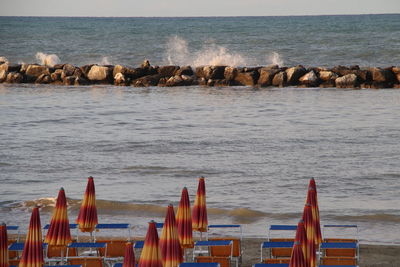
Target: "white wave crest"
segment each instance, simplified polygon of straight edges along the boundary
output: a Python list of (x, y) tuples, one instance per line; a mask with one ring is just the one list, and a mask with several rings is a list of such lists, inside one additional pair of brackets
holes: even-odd
[(37, 52), (36, 54), (36, 58), (39, 62), (39, 64), (45, 65), (51, 67), (52, 67), (55, 65), (60, 63), (60, 61), (59, 57), (55, 54), (46, 54), (41, 52)]
[(168, 64), (175, 65), (190, 65), (195, 67), (199, 66), (208, 65), (218, 65), (239, 66), (243, 66), (247, 65), (247, 60), (241, 55), (237, 53), (232, 53), (226, 48), (222, 46), (217, 45), (212, 42), (209, 45), (205, 44), (198, 52), (190, 53), (187, 41), (177, 36), (174, 36), (168, 40), (167, 45), (166, 56), (166, 60)]
[(105, 56), (106, 57), (103, 57), (100, 63), (100, 65), (111, 65), (111, 61), (110, 61), (109, 57)]
[(267, 56), (267, 62), (273, 65), (283, 66), (284, 62), (280, 54), (276, 52), (272, 52), (271, 54)]
[(6, 57), (0, 56), (0, 62), (2, 62), (9, 63), (8, 59)]
[(238, 53), (230, 51), (228, 48), (218, 45), (211, 41), (204, 43), (200, 50), (191, 52), (187, 41), (176, 35), (168, 39), (166, 46), (166, 50), (165, 61), (171, 65), (189, 65), (194, 67), (208, 65), (223, 65), (235, 67), (242, 66), (270, 65), (271, 64), (283, 66), (283, 59), (276, 51), (266, 56), (264, 60), (261, 58), (262, 63), (259, 59), (250, 59)]

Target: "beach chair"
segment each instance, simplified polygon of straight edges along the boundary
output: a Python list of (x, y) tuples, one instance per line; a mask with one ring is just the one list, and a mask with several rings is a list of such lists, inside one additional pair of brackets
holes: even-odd
[[(271, 242), (294, 242), (294, 237), (296, 233), (297, 227), (297, 225), (270, 225), (268, 231), (268, 241)], [(289, 247), (271, 247), (270, 250), (270, 258), (282, 258), (282, 257), (286, 258), (291, 256), (292, 251), (292, 247), (288, 248)]]
[(331, 225), (323, 225), (323, 236), (325, 237), (323, 241), (326, 242), (354, 242), (358, 243), (359, 241), (359, 230), (357, 225), (335, 225), (329, 224)]
[(94, 231), (94, 238), (96, 241), (96, 236), (99, 235), (97, 234), (106, 230), (111, 230), (113, 231), (113, 235), (115, 235), (115, 231), (119, 230), (120, 231), (126, 232), (122, 234), (125, 236), (126, 236), (126, 241), (130, 241), (132, 240), (131, 235), (131, 225), (127, 223), (110, 223), (106, 224), (97, 224), (96, 227), (96, 231)]
[[(207, 239), (211, 241), (218, 240), (233, 241), (233, 249), (231, 257), (236, 263), (236, 267), (238, 267), (241, 262), (242, 254), (241, 241), (242, 243), (242, 230), (241, 225), (229, 225), (221, 224), (219, 225), (209, 225), (207, 233)], [(231, 252), (229, 247), (225, 246), (211, 246), (211, 256), (221, 256), (225, 257), (229, 256)], [(230, 232), (231, 236), (217, 237), (209, 237), (212, 235), (218, 230), (222, 230), (234, 230)], [(238, 235), (238, 237), (233, 237), (234, 234)]]
[[(293, 247), (294, 241), (266, 241), (261, 244), (261, 252), (260, 259), (261, 257), (261, 262), (268, 263), (288, 263), (288, 260), (290, 260), (291, 252)], [(269, 253), (268, 257), (265, 257), (264, 250), (268, 249)]]
[(323, 242), (320, 247), (320, 254), (321, 256), (320, 261), (321, 265), (357, 265), (358, 263), (359, 244), (355, 242)]
[(252, 266), (254, 267), (287, 267), (290, 265), (287, 263), (257, 263)]
[[(101, 248), (105, 249), (105, 255), (107, 252), (107, 243), (103, 243), (97, 242), (99, 243), (72, 243), (67, 246), (67, 252), (66, 259), (69, 264), (74, 265), (82, 265), (82, 267), (103, 267), (104, 257), (100, 256), (100, 250)], [(77, 256), (70, 255), (70, 251), (75, 248)]]
[(196, 262), (184, 262), (179, 265), (179, 267), (220, 267), (220, 264), (216, 262), (210, 263), (212, 262), (200, 262), (202, 263)]
[(135, 255), (135, 258), (137, 262), (139, 261), (141, 254), (141, 252), (144, 246), (144, 240), (138, 240), (134, 243), (133, 247)]
[[(66, 246), (63, 247), (48, 245), (45, 254), (44, 260), (45, 264), (49, 264), (54, 263), (56, 264), (59, 263), (63, 265), (66, 262), (67, 248)], [(77, 250), (73, 248), (69, 250), (69, 255), (72, 256), (77, 256), (76, 251)]]
[(7, 225), (6, 227), (8, 238), (9, 241), (18, 242), (20, 242), (20, 235), (19, 226), (15, 225)]
[[(198, 263), (215, 263), (215, 262), (219, 263), (221, 267), (230, 267), (232, 259), (233, 249), (233, 241), (231, 240), (215, 240), (213, 241), (198, 241), (194, 243), (193, 254), (193, 260)], [(230, 252), (228, 255), (218, 256), (212, 256), (211, 251), (211, 247), (213, 247), (214, 246), (223, 246), (228, 247)], [(204, 250), (205, 246), (208, 249)], [(203, 254), (207, 254), (208, 255), (203, 255)]]

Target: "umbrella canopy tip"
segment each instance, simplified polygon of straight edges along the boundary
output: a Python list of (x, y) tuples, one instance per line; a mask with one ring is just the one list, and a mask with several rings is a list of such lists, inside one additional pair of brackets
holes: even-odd
[(5, 222), (1, 222), (0, 225), (2, 226), (6, 226), (6, 223)]
[(64, 191), (64, 189), (65, 188), (61, 187), (60, 190)]

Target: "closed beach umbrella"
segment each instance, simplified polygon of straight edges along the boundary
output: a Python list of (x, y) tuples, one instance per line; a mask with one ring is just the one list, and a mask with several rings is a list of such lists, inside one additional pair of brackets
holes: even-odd
[(95, 188), (94, 184), (93, 177), (89, 177), (86, 189), (80, 209), (76, 222), (81, 232), (88, 232), (92, 233), (98, 223), (97, 211), (96, 207)]
[(0, 267), (8, 267), (9, 265), (8, 246), (8, 241), (6, 224), (4, 223), (3, 222), (0, 226)]
[(302, 249), (300, 242), (295, 241), (294, 243), (292, 252), (289, 264), (289, 267), (307, 267), (304, 257)]
[(303, 252), (303, 254), (306, 264), (308, 263), (307, 258), (308, 254), (307, 249), (308, 248), (306, 232), (304, 226), (304, 222), (301, 220), (300, 220), (297, 227), (295, 239), (295, 242), (299, 242)]
[(55, 208), (50, 223), (50, 225), (45, 238), (45, 243), (48, 243), (49, 246), (58, 247), (61, 251), (61, 262), (63, 262), (64, 249), (68, 244), (72, 242), (67, 211), (67, 203), (64, 189), (62, 187), (59, 191)]
[(193, 248), (194, 244), (193, 240), (192, 217), (189, 197), (187, 188), (185, 186), (182, 191), (181, 199), (178, 208), (176, 216), (176, 220), (178, 231), (178, 235), (180, 243), (182, 248)]
[(208, 223), (207, 215), (206, 200), (205, 181), (204, 177), (200, 177), (199, 180), (198, 188), (193, 208), (192, 213), (192, 223), (193, 231), (197, 231), (201, 233), (207, 231)]
[(174, 210), (172, 205), (169, 205), (167, 211), (166, 217), (164, 223), (160, 239), (160, 245), (163, 267), (177, 267), (183, 260), (182, 249), (179, 241), (178, 232), (176, 224)]
[(143, 248), (140, 257), (138, 267), (163, 267), (162, 263), (161, 252), (159, 248), (159, 240), (155, 222), (151, 221), (149, 224), (148, 230), (145, 239)]
[(55, 208), (51, 219), (49, 228), (46, 235), (45, 242), (52, 246), (65, 246), (72, 242), (67, 211), (67, 203), (64, 189), (62, 187), (59, 191)]
[(306, 232), (307, 242), (307, 257), (306, 255), (307, 262), (307, 266), (310, 267), (315, 267), (316, 265), (316, 257), (315, 236), (315, 232), (313, 220), (312, 215), (312, 209), (310, 204), (306, 204), (304, 208), (303, 215), (304, 227)]
[(318, 202), (316, 184), (314, 178), (311, 178), (309, 184), (306, 202), (307, 205), (307, 203), (311, 204), (313, 221), (315, 233), (314, 235), (315, 237), (314, 241), (317, 248), (322, 241), (321, 229), (320, 224), (320, 220)]
[(124, 259), (122, 267), (135, 267), (135, 257), (132, 243), (130, 242), (128, 242), (125, 247)]
[(39, 212), (39, 207), (33, 208), (27, 235), (19, 266), (20, 267), (42, 267), (44, 263), (43, 254), (43, 250), (42, 237), (40, 217)]

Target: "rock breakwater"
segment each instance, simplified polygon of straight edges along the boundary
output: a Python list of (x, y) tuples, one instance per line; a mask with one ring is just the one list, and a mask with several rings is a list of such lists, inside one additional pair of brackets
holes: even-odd
[(204, 66), (193, 68), (189, 66), (152, 66), (146, 59), (141, 66), (135, 68), (119, 65), (96, 65), (74, 66), (70, 64), (58, 64), (51, 66), (32, 64), (11, 64), (7, 62), (0, 62), (0, 83), (34, 83), (39, 84), (76, 85), (113, 84), (111, 85), (140, 87), (157, 86), (169, 87), (176, 86), (189, 86), (193, 85), (214, 86), (286, 87), (290, 86), (307, 87), (367, 88), (400, 88), (400, 67), (389, 67), (385, 68), (375, 67), (361, 68), (357, 66), (337, 66), (330, 68), (311, 67), (307, 68), (301, 65), (292, 67), (280, 67), (276, 65), (263, 67)]

